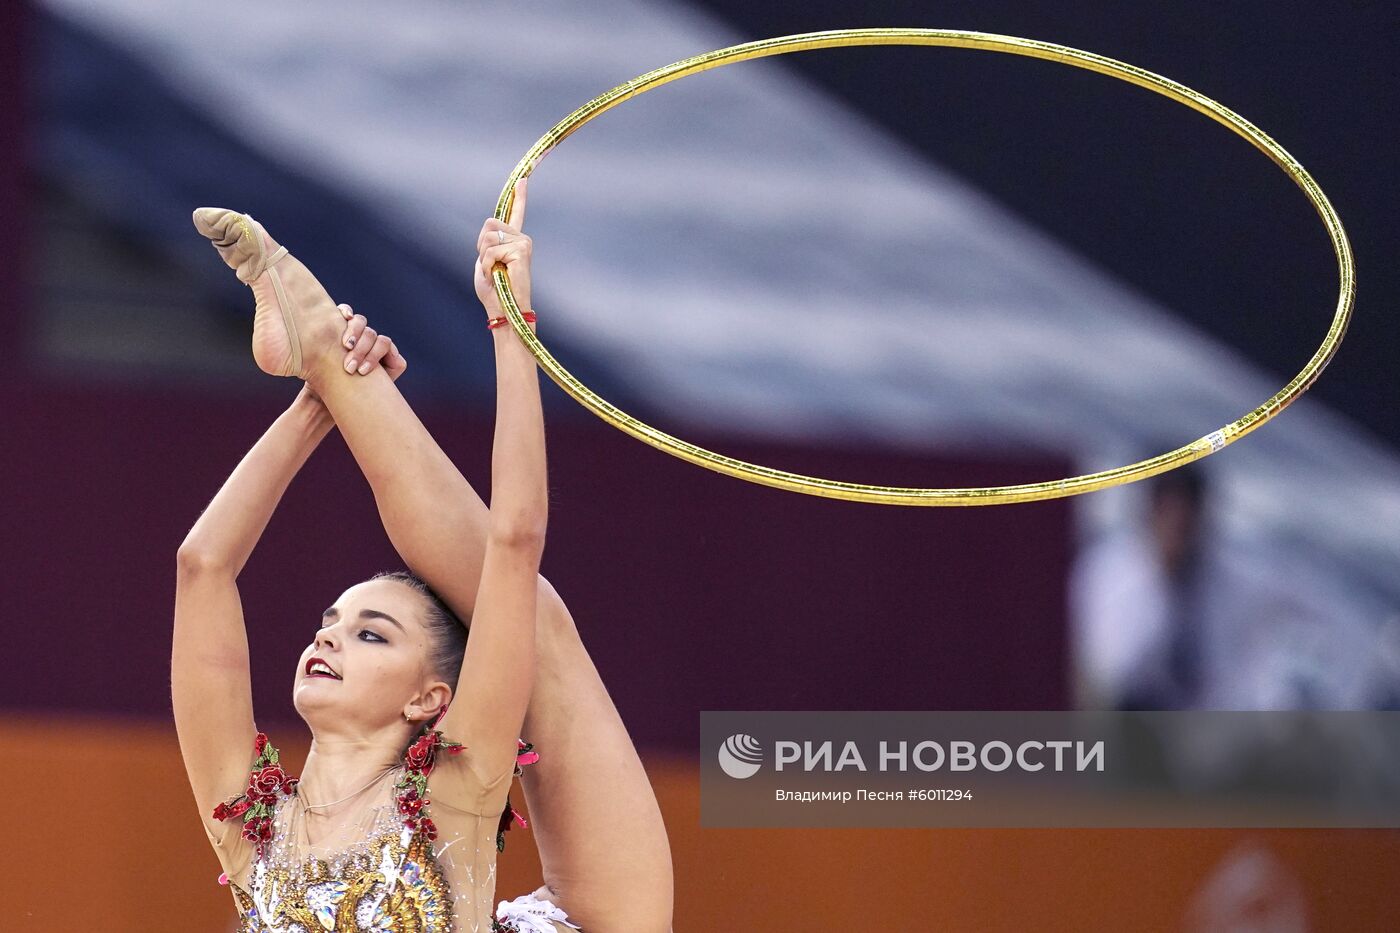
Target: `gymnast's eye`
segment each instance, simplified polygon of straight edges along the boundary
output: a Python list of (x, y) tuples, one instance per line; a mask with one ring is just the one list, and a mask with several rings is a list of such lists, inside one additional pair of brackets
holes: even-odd
[[(387, 640), (371, 630), (365, 629), (360, 631), (359, 636), (362, 640), (367, 640), (377, 642), (385, 643)], [(369, 635), (368, 639), (364, 638)]]

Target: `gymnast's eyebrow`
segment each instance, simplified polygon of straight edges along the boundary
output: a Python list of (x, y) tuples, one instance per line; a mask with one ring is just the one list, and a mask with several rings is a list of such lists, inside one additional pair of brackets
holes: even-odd
[[(362, 610), (358, 613), (358, 617), (362, 619), (382, 619), (387, 620), (406, 633), (403, 625), (397, 620), (388, 614), (375, 610)], [(339, 614), (339, 609), (332, 607), (323, 612), (323, 620), (329, 618), (336, 618)]]

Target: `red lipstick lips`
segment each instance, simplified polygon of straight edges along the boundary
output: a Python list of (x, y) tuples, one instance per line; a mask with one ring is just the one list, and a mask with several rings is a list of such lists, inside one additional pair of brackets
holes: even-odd
[(341, 679), (340, 675), (333, 670), (328, 663), (318, 657), (314, 656), (308, 660), (305, 668), (305, 672), (308, 677), (324, 677), (339, 680)]

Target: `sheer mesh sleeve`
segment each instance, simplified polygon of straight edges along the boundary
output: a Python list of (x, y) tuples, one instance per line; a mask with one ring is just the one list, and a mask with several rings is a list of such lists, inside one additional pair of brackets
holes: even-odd
[(201, 823), (223, 871), (225, 879), (240, 881), (251, 865), (255, 846), (241, 834), (242, 821), (216, 822), (211, 826), (210, 821), (201, 817)]
[(538, 758), (525, 741), (518, 741), (508, 764), (492, 773), (483, 767), (485, 756), (435, 730), (436, 719), (405, 752), (406, 784), (399, 796), (399, 807), (407, 817), (405, 823), (416, 839), (431, 846), (431, 861), (451, 892), (450, 907), (453, 929), (473, 933), (497, 933), (511, 928), (497, 924), (491, 908), (496, 890), (496, 853), (503, 849), (505, 825), (514, 813), (509, 805), (511, 784), (521, 765)]
[(516, 768), (514, 760), (504, 770), (495, 774), (483, 773), (480, 758), (471, 747), (465, 747), (457, 754), (439, 752), (428, 780), (432, 798), (435, 802), (450, 805), (455, 810), (499, 817), (507, 798)]
[(470, 933), (488, 933), (494, 928), (492, 922), (495, 891), (498, 826), (514, 773), (514, 766), (486, 780), (478, 776), (470, 748), (461, 753), (439, 757), (428, 780), (431, 815), (437, 834), (434, 844), (436, 861), (451, 887), (454, 929)]
[(252, 756), (247, 774), (248, 789), (220, 804), (209, 814), (201, 814), (201, 822), (224, 872), (219, 881), (239, 882), (251, 866), (259, 844), (243, 834), (246, 818), (244, 814), (253, 806), (253, 779), (263, 768), (277, 772), (276, 783), (279, 788), (289, 779), (280, 769), (278, 753), (264, 733), (258, 732), (254, 738)]

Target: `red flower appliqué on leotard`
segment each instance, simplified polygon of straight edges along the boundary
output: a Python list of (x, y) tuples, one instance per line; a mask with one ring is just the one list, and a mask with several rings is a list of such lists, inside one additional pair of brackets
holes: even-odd
[(396, 796), (399, 812), (404, 816), (404, 825), (412, 831), (421, 833), (430, 841), (437, 837), (436, 825), (422, 810), (431, 802), (427, 797), (427, 780), (436, 763), (438, 749), (442, 748), (455, 755), (466, 749), (465, 745), (447, 740), (439, 730), (429, 728), (408, 748), (404, 756), (405, 774), (395, 786)]
[[(399, 811), (404, 817), (404, 825), (413, 831), (422, 833), (431, 841), (437, 837), (436, 826), (423, 810), (431, 801), (426, 797), (428, 776), (435, 766), (439, 748), (453, 755), (465, 751), (466, 745), (445, 739), (442, 732), (432, 727), (447, 713), (445, 706), (434, 718), (425, 731), (405, 752), (405, 775), (395, 786)], [(498, 826), (496, 845), (498, 852), (504, 852), (505, 834), (515, 821), (525, 828), (529, 825), (526, 819), (512, 807), (508, 795)], [(533, 744), (519, 739), (513, 777), (523, 775), (522, 766), (539, 761), (539, 754), (533, 751)]]
[[(528, 823), (524, 817), (511, 806), (508, 793), (506, 803), (498, 827), (496, 842), (498, 852), (503, 852), (505, 843), (504, 833), (511, 828), (513, 821), (518, 822), (523, 827), (528, 827)], [(533, 751), (533, 744), (518, 739), (518, 748), (513, 777), (519, 777), (523, 774), (522, 766), (534, 763), (539, 760), (539, 754)]]
[(256, 757), (250, 772), (246, 792), (216, 806), (212, 815), (223, 822), (241, 816), (243, 820), (242, 837), (256, 843), (259, 859), (263, 856), (265, 847), (272, 837), (272, 816), (278, 793), (289, 793), (299, 780), (287, 774), (279, 765), (279, 752), (260, 731), (255, 738), (254, 748)]
[[(273, 833), (272, 819), (278, 795), (290, 793), (299, 780), (287, 774), (280, 765), (278, 751), (260, 731), (255, 738), (254, 748), (256, 757), (250, 772), (246, 792), (214, 807), (213, 816), (224, 822), (241, 816), (243, 820), (242, 836), (256, 843), (258, 857), (262, 858)], [(438, 837), (436, 826), (424, 810), (431, 801), (427, 796), (428, 777), (435, 766), (440, 748), (454, 755), (467, 749), (464, 744), (448, 740), (434, 727), (446, 712), (445, 707), (433, 720), (428, 729), (409, 746), (404, 755), (405, 774), (395, 785), (395, 799), (406, 828), (415, 833), (422, 833), (430, 842)], [(498, 851), (504, 852), (504, 834), (516, 821), (523, 827), (529, 827), (526, 819), (512, 807), (508, 795), (498, 826), (496, 845)], [(519, 740), (513, 777), (523, 775), (522, 767), (540, 760), (531, 743)]]

